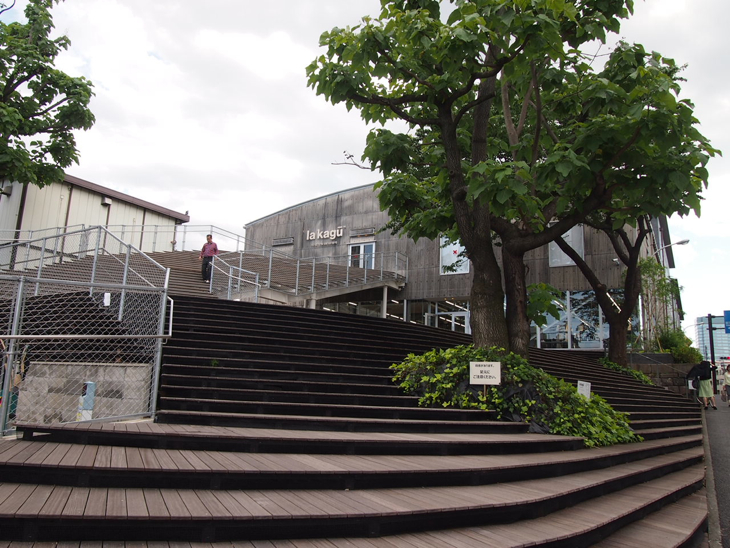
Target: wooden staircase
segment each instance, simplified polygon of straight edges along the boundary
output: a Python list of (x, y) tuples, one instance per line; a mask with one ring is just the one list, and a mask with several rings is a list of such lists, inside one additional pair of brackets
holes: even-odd
[(97, 541), (153, 547), (203, 542), (223, 546), (310, 548), (317, 547), (632, 546), (633, 539), (642, 539), (641, 547), (693, 546), (703, 538), (707, 518), (700, 411), (680, 397), (563, 352), (532, 351), (531, 362), (569, 381), (584, 380), (616, 407), (629, 413), (645, 442), (584, 450), (581, 439), (528, 433), (524, 424), (497, 422), (488, 412), (417, 408), (415, 400), (394, 388), (388, 366), (410, 353), (470, 342), (464, 335), (399, 322), (295, 308), (223, 301), (176, 295), (174, 336), (165, 345), (157, 422), (18, 426), (21, 440), (0, 442), (0, 538), (31, 543)]

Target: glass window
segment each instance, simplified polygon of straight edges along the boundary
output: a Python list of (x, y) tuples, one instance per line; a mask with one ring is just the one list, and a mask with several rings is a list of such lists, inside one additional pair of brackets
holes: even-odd
[(466, 250), (458, 241), (454, 242), (449, 241), (448, 238), (442, 236), (440, 240), (440, 271), (441, 275), (454, 274), (462, 274), (469, 273), (470, 263), (468, 259), (461, 254)]
[[(579, 254), (581, 258), (584, 258), (584, 237), (582, 225), (577, 225), (571, 229), (562, 236), (565, 241)], [(549, 267), (575, 266), (575, 264), (558, 246), (554, 241), (549, 244)]]
[(351, 244), (349, 247), (349, 266), (359, 268), (374, 269), (375, 263), (375, 242), (369, 242), (365, 243)]

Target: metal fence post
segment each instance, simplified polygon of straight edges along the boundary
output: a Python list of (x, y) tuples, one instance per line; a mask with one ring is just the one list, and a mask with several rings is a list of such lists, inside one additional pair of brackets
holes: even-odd
[(311, 291), (314, 292), (315, 290), (315, 286), (316, 266), (316, 258), (312, 258), (312, 272)]
[[(125, 286), (127, 285), (131, 252), (131, 246), (128, 246), (125, 261), (122, 284)], [(118, 321), (122, 322), (126, 296), (126, 289), (122, 289), (120, 297), (119, 311), (118, 316)]]
[(239, 267), (238, 265), (239, 271), (239, 277), (237, 285), (237, 291), (240, 292), (241, 290), (241, 282), (243, 267), (242, 269), (243, 263), (243, 252), (240, 252), (239, 255)]
[[(4, 360), (6, 364), (1, 364), (5, 373), (3, 380), (2, 393), (2, 404), (0, 407), (0, 430), (4, 435), (8, 430), (8, 418), (11, 397), (10, 392), (10, 384), (11, 380), (14, 376), (14, 363), (15, 349), (17, 345), (16, 339), (10, 338)], [(24, 298), (24, 293), (25, 277), (20, 277), (16, 294), (14, 310), (11, 329), (11, 336), (19, 334), (19, 328), (22, 306)]]
[[(156, 342), (156, 350), (154, 362), (154, 369), (152, 377), (152, 387), (149, 407), (150, 411), (150, 415), (154, 420), (156, 412), (158, 390), (160, 379), (162, 351), (163, 340), (159, 337)], [(158, 326), (158, 335), (164, 335), (165, 321), (167, 302), (167, 289), (171, 270), (167, 267), (165, 275), (164, 287), (161, 296), (160, 308)], [(173, 308), (171, 304), (170, 313), (173, 314)]]
[[(44, 263), (44, 259), (46, 246), (46, 238), (43, 238), (42, 242), (42, 246), (40, 256), (38, 269), (37, 270), (36, 279), (42, 278), (42, 271)], [(38, 296), (39, 293), (40, 283), (36, 281), (34, 293), (34, 296)]]
[[(97, 266), (99, 250), (99, 246), (101, 238), (101, 225), (97, 229), (97, 237), (95, 245), (93, 264), (92, 262), (91, 284), (95, 283), (95, 278)], [(93, 285), (90, 289), (89, 295), (93, 295), (94, 290)]]
[(233, 269), (233, 267), (229, 266), (228, 282), (227, 287), (227, 300), (231, 300), (232, 294)]
[(298, 259), (297, 262), (296, 274), (295, 285), (295, 295), (299, 295), (299, 283), (300, 275), (301, 259)]

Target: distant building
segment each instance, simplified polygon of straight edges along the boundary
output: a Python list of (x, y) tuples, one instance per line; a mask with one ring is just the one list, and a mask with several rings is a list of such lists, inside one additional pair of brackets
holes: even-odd
[(24, 185), (8, 182), (0, 183), (0, 243), (17, 240), (53, 235), (53, 230), (71, 230), (98, 225), (109, 226), (118, 237), (144, 251), (156, 251), (173, 250), (176, 226), (189, 221), (189, 216), (70, 175), (66, 175), (63, 182), (52, 183), (42, 188), (34, 185)]
[[(262, 245), (299, 259), (307, 259), (376, 269), (390, 261), (390, 268), (394, 268), (394, 253), (402, 254), (400, 266), (407, 270), (407, 282), (401, 290), (387, 289), (385, 298), (378, 290), (356, 292), (318, 301), (315, 307), (353, 313), (380, 315), (469, 333), (470, 293), (473, 275), (469, 260), (458, 263), (462, 249), (459, 244), (436, 240), (420, 239), (416, 241), (381, 230), (389, 221), (388, 213), (381, 210), (372, 185), (366, 185), (307, 201), (249, 223), (245, 226), (247, 245)], [(532, 343), (541, 347), (602, 349), (609, 332), (589, 284), (576, 266), (554, 243), (529, 252), (525, 257), (529, 283), (545, 282), (564, 292), (563, 308), (559, 319), (553, 319), (541, 330), (533, 326)], [(614, 250), (604, 234), (588, 227), (576, 226), (565, 236), (620, 301), (623, 269), (617, 262)], [(658, 219), (652, 224), (653, 232), (646, 243), (645, 256), (653, 256), (668, 269), (674, 265), (666, 219)], [(678, 323), (678, 303), (660, 307), (641, 307), (652, 312), (632, 323), (633, 332), (639, 337), (642, 325), (649, 329), (660, 323)]]
[[(723, 316), (713, 316), (712, 320), (713, 334), (712, 332), (714, 351), (716, 362), (730, 363), (730, 334), (725, 333), (725, 325)], [(696, 319), (695, 331), (697, 344), (698, 349), (707, 360), (711, 360), (711, 355), (710, 338), (708, 326), (708, 316), (703, 316)]]

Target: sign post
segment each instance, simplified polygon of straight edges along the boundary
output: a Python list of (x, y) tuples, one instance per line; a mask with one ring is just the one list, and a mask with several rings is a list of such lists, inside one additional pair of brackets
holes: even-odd
[(470, 362), (470, 384), (479, 385), (483, 385), (483, 394), (486, 401), (487, 396), (487, 386), (492, 385), (499, 385), (501, 382), (501, 362)]

